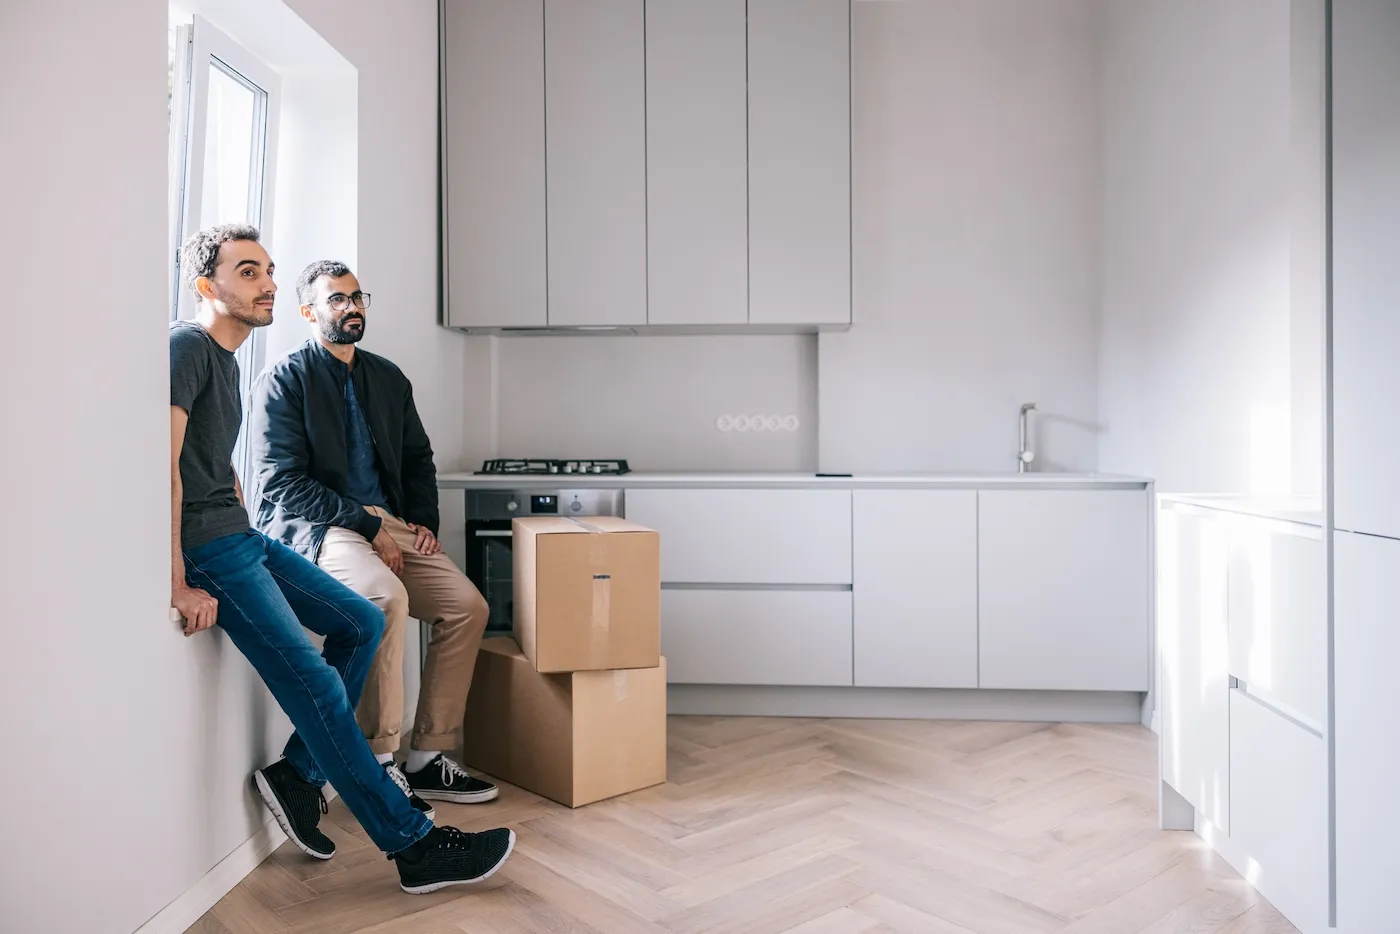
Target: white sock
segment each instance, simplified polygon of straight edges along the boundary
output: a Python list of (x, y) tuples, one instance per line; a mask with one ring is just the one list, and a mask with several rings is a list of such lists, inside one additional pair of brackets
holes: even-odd
[(381, 765), (391, 763), (393, 760), (393, 753), (387, 753), (385, 754), (377, 754), (376, 759)]
[(414, 749), (409, 749), (406, 765), (406, 770), (410, 772), (418, 772), (426, 766), (441, 753), (435, 750), (426, 751)]

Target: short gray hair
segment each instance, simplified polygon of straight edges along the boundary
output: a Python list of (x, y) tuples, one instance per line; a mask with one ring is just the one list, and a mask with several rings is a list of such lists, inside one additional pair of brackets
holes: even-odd
[(331, 260), (319, 260), (308, 265), (299, 276), (296, 287), (299, 304), (304, 305), (310, 304), (313, 286), (318, 279), (324, 276), (335, 278), (351, 274), (351, 270), (342, 262)]
[(190, 236), (181, 247), (181, 270), (183, 283), (194, 292), (196, 279), (203, 277), (213, 277), (218, 260), (219, 249), (224, 243), (232, 241), (247, 241), (260, 242), (260, 231), (255, 227), (244, 224), (226, 224), (203, 229)]

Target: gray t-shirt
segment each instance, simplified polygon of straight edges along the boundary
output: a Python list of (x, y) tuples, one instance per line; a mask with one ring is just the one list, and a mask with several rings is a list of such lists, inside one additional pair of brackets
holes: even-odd
[(179, 463), (183, 494), (180, 536), (182, 550), (190, 550), (225, 535), (247, 531), (250, 527), (247, 512), (237, 499), (231, 458), (241, 424), (238, 365), (234, 354), (221, 347), (197, 322), (181, 320), (170, 324), (169, 337), (171, 380), (171, 404), (185, 409), (189, 416)]

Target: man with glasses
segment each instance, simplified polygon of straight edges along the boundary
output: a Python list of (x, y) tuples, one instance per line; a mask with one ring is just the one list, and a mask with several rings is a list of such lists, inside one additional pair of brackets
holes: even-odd
[[(344, 263), (318, 260), (302, 271), (296, 286), (301, 315), (311, 327), (312, 338), (267, 368), (254, 387), (249, 438), (253, 459), (254, 521), (265, 534), (298, 552), (384, 611), (386, 627), (356, 711), (359, 725), (379, 761), (417, 809), (432, 817), (431, 800), (476, 804), (497, 798), (497, 787), (470, 774), (446, 754), (459, 748), (467, 696), (489, 610), (483, 596), (440, 548), (438, 494), (432, 447), (415, 407), (410, 380), (388, 359), (357, 347), (365, 333), (370, 298)], [(406, 619), (410, 614), (433, 625), (407, 761), (396, 765), (393, 755), (400, 749), (404, 704), (403, 666)]]

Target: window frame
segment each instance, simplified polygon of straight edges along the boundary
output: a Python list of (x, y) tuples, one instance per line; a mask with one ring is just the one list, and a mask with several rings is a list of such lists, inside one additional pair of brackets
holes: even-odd
[[(250, 179), (248, 223), (258, 228), (262, 245), (272, 253), (273, 216), (282, 84), (278, 73), (204, 17), (194, 13), (190, 21), (176, 26), (174, 90), (171, 108), (169, 222), (172, 271), (168, 294), (170, 321), (195, 317), (194, 295), (181, 284), (180, 246), (188, 236), (201, 228), (211, 68), (216, 68), (254, 92), (254, 133)], [(255, 378), (265, 359), (265, 329), (255, 329), (238, 352), (240, 402), (245, 408), (244, 424), (234, 454), (234, 465), (247, 494), (250, 467), (246, 439), (246, 404)]]

